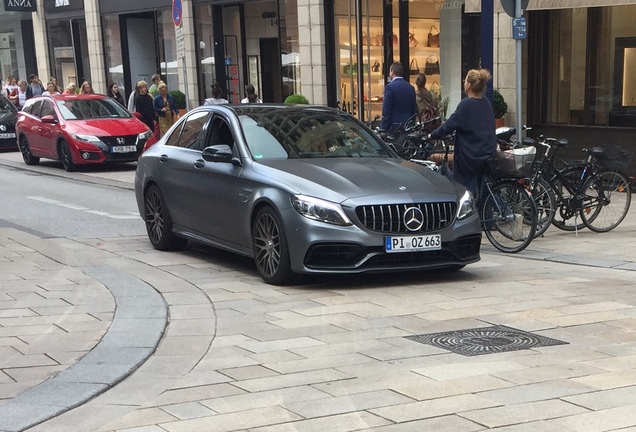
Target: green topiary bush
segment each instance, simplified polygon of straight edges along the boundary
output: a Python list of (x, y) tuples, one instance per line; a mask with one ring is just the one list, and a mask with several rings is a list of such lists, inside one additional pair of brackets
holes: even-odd
[(174, 99), (178, 109), (185, 109), (186, 107), (186, 103), (185, 94), (179, 90), (174, 90), (167, 92), (171, 95), (172, 95)]
[(287, 104), (309, 104), (309, 102), (306, 97), (300, 94), (292, 94), (285, 99), (284, 103)]
[(499, 91), (495, 89), (493, 92), (493, 105), (494, 117), (497, 119), (502, 118), (507, 112), (508, 106), (503, 97)]

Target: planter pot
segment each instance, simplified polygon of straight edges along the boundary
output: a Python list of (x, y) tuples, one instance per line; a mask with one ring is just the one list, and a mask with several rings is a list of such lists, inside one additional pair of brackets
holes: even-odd
[(505, 126), (505, 118), (501, 117), (503, 118), (499, 118), (495, 119), (495, 123), (497, 129), (498, 128)]
[(178, 109), (179, 118), (183, 117), (184, 114), (187, 113), (187, 109)]

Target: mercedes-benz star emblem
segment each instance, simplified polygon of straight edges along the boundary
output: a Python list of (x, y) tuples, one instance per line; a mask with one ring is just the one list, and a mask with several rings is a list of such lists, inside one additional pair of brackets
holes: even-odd
[(6, 126), (4, 125), (0, 125), (0, 131), (6, 131)]
[(407, 229), (412, 232), (419, 231), (424, 223), (424, 216), (422, 212), (419, 208), (415, 207), (411, 207), (405, 210), (403, 217), (403, 220)]
[(399, 186), (399, 190), (402, 191), (406, 190), (406, 187), (404, 186)]

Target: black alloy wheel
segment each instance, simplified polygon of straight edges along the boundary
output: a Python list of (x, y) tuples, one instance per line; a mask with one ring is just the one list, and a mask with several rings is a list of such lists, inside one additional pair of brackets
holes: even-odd
[(254, 256), (257, 269), (263, 280), (267, 283), (275, 285), (282, 285), (291, 283), (295, 279), (294, 274), (291, 270), (291, 265), (286, 235), (282, 222), (276, 212), (271, 207), (265, 207), (260, 209), (255, 219), (252, 229), (252, 233)]
[(158, 186), (152, 184), (145, 193), (144, 202), (144, 218), (149, 239), (155, 249), (163, 251), (179, 250), (184, 248), (187, 243), (187, 239), (182, 238), (175, 236), (172, 230), (173, 225), (163, 196)]
[(58, 152), (60, 161), (64, 169), (68, 172), (73, 172), (76, 168), (74, 161), (73, 163), (72, 154), (70, 148), (68, 144), (64, 139), (59, 144), (59, 150)]
[(25, 136), (21, 136), (19, 142), (19, 146), (24, 162), (28, 165), (37, 165), (41, 159), (32, 155), (27, 138)]

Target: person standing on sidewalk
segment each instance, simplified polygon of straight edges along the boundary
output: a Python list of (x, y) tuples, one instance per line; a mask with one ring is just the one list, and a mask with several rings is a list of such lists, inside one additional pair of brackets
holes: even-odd
[(135, 111), (140, 113), (142, 122), (148, 126), (150, 130), (154, 132), (156, 127), (155, 122), (157, 115), (155, 111), (153, 98), (148, 93), (147, 83), (141, 79), (137, 83), (135, 92), (137, 96), (134, 101)]
[(33, 97), (37, 96), (41, 96), (45, 90), (40, 81), (38, 75), (32, 73), (29, 77), (29, 83), (27, 87), (26, 94), (26, 98), (27, 100)]
[(392, 128), (394, 124), (405, 124), (417, 111), (415, 90), (412, 85), (403, 78), (404, 68), (400, 62), (394, 62), (390, 67), (389, 77), (391, 78), (391, 82), (385, 87), (383, 99), (381, 127), (383, 131), (387, 132)]
[(158, 87), (160, 82), (161, 82), (161, 77), (159, 74), (156, 74), (152, 75), (151, 80), (152, 83), (149, 89), (148, 88), (148, 92), (154, 99), (158, 94), (159, 96), (159, 91)]
[(159, 93), (154, 100), (154, 108), (157, 113), (161, 136), (163, 136), (170, 128), (174, 123), (178, 117), (178, 111), (176, 104), (172, 95), (168, 94), (168, 89), (166, 83), (160, 82), (158, 86)]
[(108, 91), (107, 89), (107, 95), (112, 99), (119, 103), (122, 107), (126, 106), (124, 102), (123, 96), (120, 94), (118, 85), (114, 82), (109, 85)]

